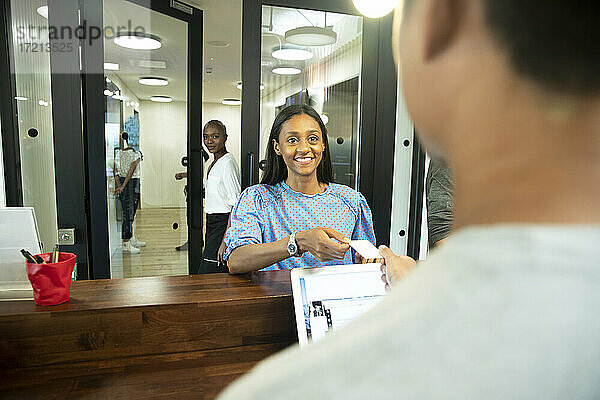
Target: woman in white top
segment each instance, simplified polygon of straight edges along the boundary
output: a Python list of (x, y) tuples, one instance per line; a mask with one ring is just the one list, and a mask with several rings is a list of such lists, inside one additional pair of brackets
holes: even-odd
[(128, 146), (128, 133), (123, 131), (122, 136), (124, 146), (119, 149), (119, 167), (114, 169), (116, 187), (115, 194), (118, 195), (121, 202), (123, 214), (122, 221), (122, 230), (123, 252), (135, 254), (140, 253), (139, 247), (143, 247), (147, 243), (137, 240), (133, 235), (133, 223), (138, 204), (139, 196), (139, 180), (140, 176), (139, 167), (139, 163), (141, 160), (141, 153)]
[(229, 217), (232, 207), (236, 205), (241, 191), (239, 169), (233, 157), (227, 151), (225, 144), (227, 139), (226, 126), (218, 120), (210, 120), (203, 128), (203, 142), (210, 153), (214, 155), (214, 159), (208, 169), (205, 190), (206, 231), (204, 243), (203, 259), (198, 272), (205, 273), (228, 272), (227, 268), (220, 262), (217, 254), (227, 228)]

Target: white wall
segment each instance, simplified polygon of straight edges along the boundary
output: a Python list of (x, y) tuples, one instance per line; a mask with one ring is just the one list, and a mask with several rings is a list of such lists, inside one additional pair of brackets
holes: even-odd
[(140, 149), (144, 155), (144, 159), (141, 164), (141, 197), (142, 207), (185, 207), (185, 199), (182, 192), (185, 182), (184, 180), (178, 181), (174, 180), (174, 174), (184, 170), (181, 164), (181, 158), (187, 154), (187, 106), (186, 102), (157, 103), (149, 101), (140, 101)]
[[(156, 103), (149, 101), (140, 101), (140, 149), (145, 157), (141, 165), (141, 195), (142, 207), (186, 207), (185, 198), (183, 194), (184, 180), (178, 181), (174, 180), (174, 173), (186, 170), (181, 164), (181, 158), (187, 154), (187, 104), (183, 102), (161, 103)], [(218, 119), (226, 125), (228, 132), (227, 148), (240, 164), (240, 132), (241, 110), (239, 106), (226, 106), (219, 103), (204, 103), (202, 112), (203, 118), (203, 124), (212, 119)]]

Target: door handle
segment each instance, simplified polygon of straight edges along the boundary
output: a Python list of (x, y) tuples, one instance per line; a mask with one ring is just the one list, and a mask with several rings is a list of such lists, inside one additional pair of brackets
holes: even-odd
[(254, 181), (254, 170), (255, 156), (253, 152), (249, 152), (248, 155), (249, 176), (249, 186), (253, 186), (255, 184)]

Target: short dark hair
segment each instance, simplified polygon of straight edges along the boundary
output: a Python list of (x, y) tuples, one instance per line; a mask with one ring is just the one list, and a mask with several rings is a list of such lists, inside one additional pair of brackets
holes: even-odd
[(123, 131), (121, 136), (124, 141), (128, 141), (128, 133), (125, 131)]
[(210, 120), (205, 124), (203, 129), (203, 133), (210, 127), (214, 127), (218, 129), (222, 134), (227, 135), (226, 127), (225, 126), (221, 121), (217, 120)]
[(510, 61), (516, 71), (549, 89), (579, 95), (593, 94), (600, 91), (600, 24), (597, 20), (600, 15), (600, 3), (596, 0), (484, 0), (486, 23), (502, 48), (506, 49)]
[(274, 185), (286, 179), (288, 174), (287, 167), (282, 157), (276, 154), (273, 145), (274, 140), (279, 142), (279, 136), (283, 124), (296, 115), (305, 114), (313, 118), (319, 125), (322, 134), (322, 138), (325, 146), (323, 156), (317, 168), (317, 180), (321, 183), (330, 183), (334, 182), (333, 175), (333, 171), (327, 136), (327, 130), (319, 114), (310, 106), (306, 104), (296, 104), (284, 108), (276, 117), (273, 123), (268, 142), (266, 154), (266, 169), (261, 180), (262, 184)]
[[(548, 89), (574, 94), (593, 94), (600, 91), (600, 52), (598, 48), (600, 41), (600, 24), (596, 21), (600, 13), (600, 3), (593, 0), (481, 0), (484, 7), (486, 23), (500, 47), (506, 50), (511, 64), (517, 72)], [(404, 15), (407, 15), (414, 0), (404, 0)]]

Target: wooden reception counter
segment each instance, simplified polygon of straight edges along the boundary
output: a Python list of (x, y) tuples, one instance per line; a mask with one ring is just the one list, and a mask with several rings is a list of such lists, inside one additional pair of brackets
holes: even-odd
[(0, 301), (0, 398), (104, 398), (108, 399), (213, 398), (229, 383), (252, 367), (255, 363), (295, 342), (297, 338), (291, 294), (289, 271), (273, 271), (234, 276), (226, 274), (85, 281), (73, 282), (70, 302), (56, 306), (36, 306), (33, 300)]

